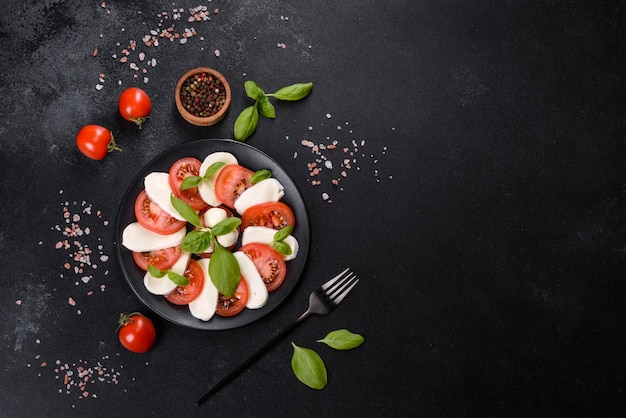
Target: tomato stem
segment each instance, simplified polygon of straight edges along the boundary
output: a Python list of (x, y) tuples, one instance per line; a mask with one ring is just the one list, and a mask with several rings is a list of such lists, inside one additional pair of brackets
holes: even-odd
[(117, 151), (122, 151), (122, 149), (117, 146), (113, 134), (111, 133), (110, 141), (107, 147), (108, 152)]
[(132, 324), (135, 321), (132, 317), (136, 315), (143, 316), (141, 313), (137, 312), (133, 312), (129, 314), (120, 314), (120, 317), (118, 321), (118, 326), (117, 330), (119, 331), (119, 329), (126, 325)]
[(133, 122), (141, 129), (143, 125), (147, 120), (150, 116), (144, 116), (146, 117), (130, 118), (132, 122)]

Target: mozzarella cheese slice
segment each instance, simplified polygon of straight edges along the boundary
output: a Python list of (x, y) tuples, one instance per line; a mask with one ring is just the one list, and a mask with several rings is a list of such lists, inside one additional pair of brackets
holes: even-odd
[[(242, 232), (242, 246), (251, 243), (263, 243), (271, 246), (275, 235), (277, 231), (273, 229), (262, 226), (249, 226)], [(285, 262), (296, 258), (298, 252), (299, 246), (297, 239), (290, 234), (284, 241), (285, 243), (289, 245), (293, 253), (288, 255), (283, 255)]]
[(186, 234), (186, 229), (184, 228), (172, 234), (164, 235), (156, 233), (147, 229), (137, 222), (134, 222), (125, 227), (122, 233), (122, 245), (131, 251), (140, 252), (147, 252), (176, 246), (181, 244)]
[[(144, 276), (144, 285), (149, 292), (156, 295), (166, 295), (172, 292), (177, 286), (177, 285), (168, 278), (167, 274), (161, 278), (157, 278), (153, 276), (148, 272)], [(183, 275), (187, 267), (191, 254), (188, 252), (182, 252), (179, 258), (170, 270), (178, 274)]]
[[(201, 198), (207, 203), (212, 206), (218, 206), (223, 203), (215, 196), (215, 180), (221, 169), (214, 173), (214, 175), (209, 178), (202, 181), (198, 187), (198, 192)], [(215, 162), (224, 162), (226, 165), (231, 164), (238, 164), (238, 161), (233, 154), (226, 152), (215, 152), (210, 154), (206, 157), (201, 165), (199, 172), (201, 176), (204, 176), (208, 168)]]
[(144, 186), (148, 197), (164, 211), (174, 218), (182, 221), (186, 221), (174, 207), (171, 203), (172, 190), (169, 181), (169, 174), (164, 172), (153, 172), (144, 177)]
[(235, 209), (239, 214), (243, 214), (245, 210), (254, 205), (269, 202), (275, 202), (280, 200), (284, 195), (284, 187), (276, 178), (268, 178), (257, 183), (245, 190), (234, 202)]
[(246, 282), (248, 289), (248, 299), (246, 307), (250, 309), (258, 309), (262, 307), (267, 303), (268, 297), (268, 293), (267, 288), (254, 263), (246, 254), (240, 251), (233, 252), (233, 254), (238, 262), (240, 267), (241, 274)]
[(209, 321), (214, 315), (217, 309), (218, 297), (218, 291), (210, 278), (208, 268), (210, 259), (203, 259), (197, 260), (205, 274), (205, 278), (202, 290), (198, 296), (188, 304), (190, 312), (194, 317), (204, 321)]
[[(204, 219), (204, 225), (212, 229), (215, 225), (228, 217), (228, 213), (225, 209), (218, 207), (214, 207), (208, 209), (204, 214), (203, 221)], [(228, 233), (217, 237), (219, 244), (226, 248), (228, 248), (236, 244), (239, 238), (239, 231), (236, 229)], [(211, 253), (214, 251), (213, 244), (213, 240), (205, 253)]]

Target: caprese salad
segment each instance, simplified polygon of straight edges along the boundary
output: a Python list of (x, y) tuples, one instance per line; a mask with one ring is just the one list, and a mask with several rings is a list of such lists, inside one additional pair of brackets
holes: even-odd
[(284, 186), (266, 170), (253, 171), (239, 164), (237, 158), (229, 152), (213, 152), (202, 161), (192, 157), (182, 158), (173, 163), (168, 172), (152, 172), (144, 177), (144, 188), (138, 195), (134, 205), (135, 221), (126, 226), (122, 232), (122, 245), (130, 251), (137, 266), (146, 271), (142, 283), (151, 294), (165, 297), (171, 304), (188, 306), (191, 315), (203, 321), (209, 321), (215, 314), (226, 317), (235, 315), (245, 309), (260, 309), (267, 303), (270, 292), (281, 286), (286, 276), (287, 262), (298, 255), (298, 241), (292, 234), (296, 219), (291, 208), (281, 200), (284, 195)]

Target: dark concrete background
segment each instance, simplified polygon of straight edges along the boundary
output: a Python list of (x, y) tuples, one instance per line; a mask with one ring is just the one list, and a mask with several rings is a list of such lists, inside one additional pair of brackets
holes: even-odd
[[(0, 17), (0, 154), (2, 302), (0, 306), (0, 416), (210, 416), (230, 413), (246, 416), (621, 416), (625, 415), (625, 194), (624, 51), (626, 4), (622, 1), (603, 6), (594, 2), (347, 1), (339, 2), (222, 1), (192, 2), (133, 1), (82, 1), (6, 2)], [(313, 93), (301, 103), (276, 103), (277, 119), (263, 119), (249, 144), (271, 155), (290, 173), (302, 191), (313, 225), (309, 264), (293, 296), (278, 309), (253, 325), (225, 332), (201, 332), (170, 325), (145, 309), (125, 282), (115, 255), (115, 220), (120, 201), (133, 176), (154, 157), (173, 146), (200, 138), (230, 138), (235, 117), (249, 103), (242, 85), (251, 78), (270, 91), (295, 82), (314, 81)], [(363, 279), (356, 290), (331, 316), (313, 318), (202, 407), (193, 406), (198, 396), (256, 347), (303, 311), (310, 291), (347, 264)], [(227, 118), (212, 128), (191, 127), (176, 112), (172, 93), (178, 77), (192, 67), (207, 65), (219, 70), (229, 79), (235, 96)], [(120, 60), (122, 48), (158, 27), (159, 13), (181, 8), (184, 17), (174, 22), (176, 32), (193, 26), (199, 34), (184, 43), (164, 41), (157, 47), (139, 46), (129, 59), (147, 70), (147, 84)], [(115, 331), (118, 314), (138, 310), (152, 316), (159, 332), (158, 344), (146, 355), (128, 353), (118, 343)], [(342, 154), (325, 152), (335, 167), (320, 174), (321, 186), (312, 186), (307, 164), (315, 159), (301, 140), (359, 148), (341, 191), (329, 183), (339, 174)], [(291, 341), (318, 350), (329, 370), (329, 385), (319, 393), (299, 383), (290, 369)], [(54, 248), (63, 237), (63, 207), (81, 215), (80, 226), (90, 230), (79, 241), (93, 250), (93, 263), (81, 275), (65, 269), (74, 249)], [(111, 128), (123, 150), (98, 162), (83, 158), (73, 143), (79, 128), (92, 122)], [(152, 117), (140, 131), (117, 115), (117, 97), (128, 86), (144, 87), (154, 101)], [(366, 343), (354, 351), (336, 352), (314, 342), (337, 327), (364, 334)], [(188, 9), (202, 3), (220, 11), (207, 22), (187, 23)], [(86, 387), (62, 381), (69, 370), (77, 382), (81, 367), (88, 372)], [(139, 51), (158, 63), (153, 67), (139, 61)]]

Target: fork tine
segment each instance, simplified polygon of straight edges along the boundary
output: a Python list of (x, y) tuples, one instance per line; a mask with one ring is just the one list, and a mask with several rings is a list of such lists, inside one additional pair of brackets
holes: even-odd
[(359, 281), (356, 277), (357, 276), (353, 276), (346, 284), (346, 286), (349, 286), (344, 291), (342, 287), (342, 294), (341, 292), (334, 301), (335, 304), (339, 304), (345, 297), (354, 287)]
[(332, 290), (332, 293), (328, 293), (328, 296), (332, 303), (336, 305), (340, 303), (343, 299), (351, 290), (356, 284), (359, 280), (353, 275), (348, 276), (338, 283), (338, 287)]
[(340, 303), (343, 299), (352, 289), (357, 284), (358, 280), (353, 272), (349, 272), (349, 268), (348, 268), (323, 285), (322, 288), (329, 300), (336, 305)]
[(321, 286), (324, 291), (325, 291), (331, 286), (337, 282), (345, 273), (349, 271), (349, 268), (346, 268), (345, 270), (341, 272), (333, 278)]
[(326, 288), (324, 292), (331, 300), (344, 288), (347, 281), (354, 277), (354, 272), (348, 272), (348, 274), (340, 278), (339, 281), (334, 281), (331, 286)]

